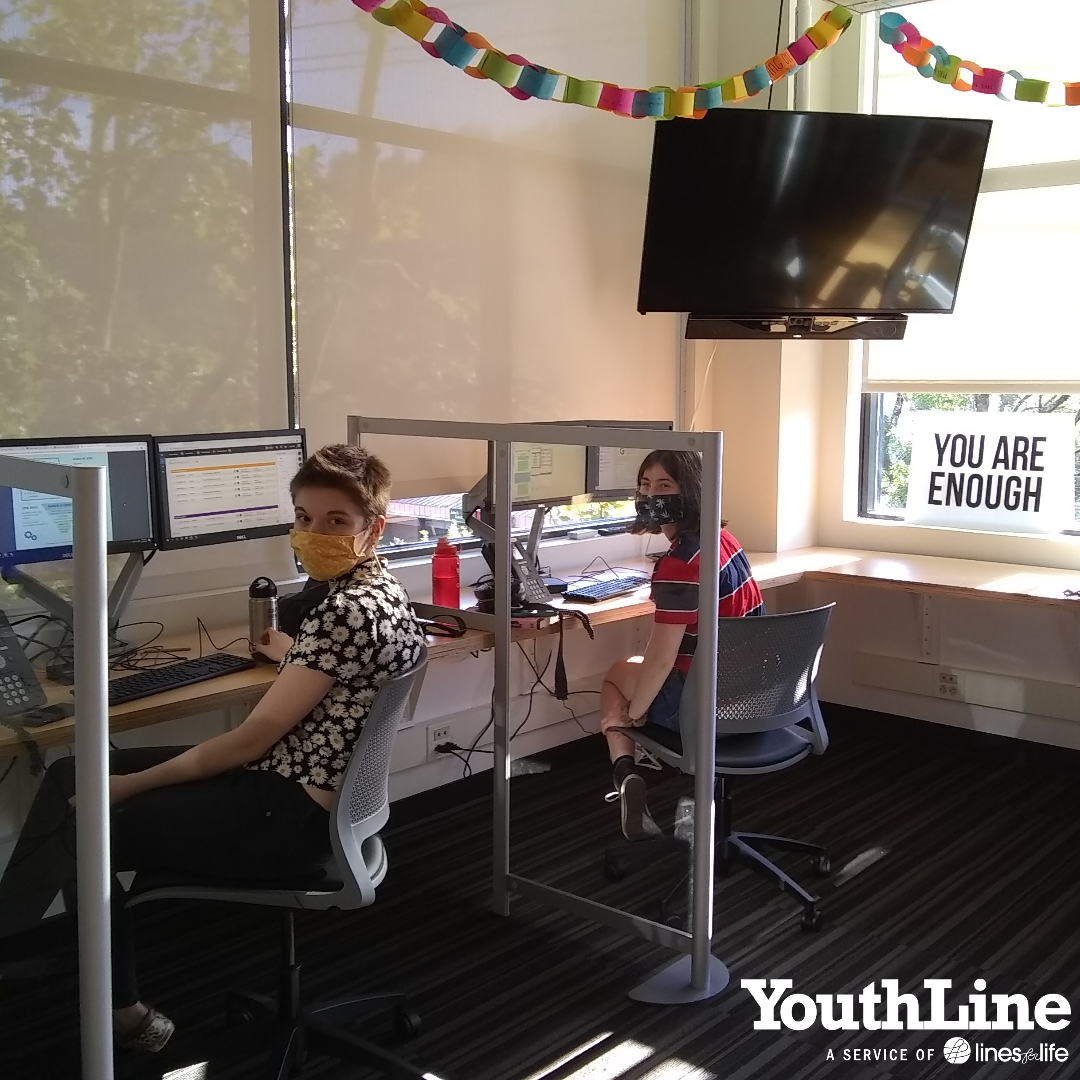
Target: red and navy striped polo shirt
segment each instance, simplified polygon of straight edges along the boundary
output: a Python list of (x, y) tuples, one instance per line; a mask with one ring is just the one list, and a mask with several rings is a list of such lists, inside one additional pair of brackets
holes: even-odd
[[(676, 670), (687, 675), (697, 644), (700, 539), (698, 533), (685, 533), (676, 537), (669, 550), (657, 561), (652, 578), (651, 597), (656, 607), (655, 622), (686, 625), (675, 665)], [(765, 610), (761, 594), (744, 551), (736, 538), (728, 530), (722, 529), (720, 542), (719, 617), (736, 617), (765, 614)]]

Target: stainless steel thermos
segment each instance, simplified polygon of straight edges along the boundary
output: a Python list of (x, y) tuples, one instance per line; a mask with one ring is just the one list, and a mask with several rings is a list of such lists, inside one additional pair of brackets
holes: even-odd
[(277, 629), (279, 625), (278, 614), (278, 596), (276, 584), (268, 577), (259, 577), (252, 582), (249, 588), (249, 639), (252, 644), (258, 643), (266, 630), (270, 628)]

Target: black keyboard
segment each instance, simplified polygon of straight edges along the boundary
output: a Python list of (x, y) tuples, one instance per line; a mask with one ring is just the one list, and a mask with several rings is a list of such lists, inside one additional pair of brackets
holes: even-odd
[(108, 687), (108, 698), (110, 706), (117, 705), (170, 690), (184, 687), (224, 675), (254, 667), (256, 662), (251, 658), (225, 653), (216, 653), (197, 659), (190, 659), (149, 669), (111, 680)]
[(604, 575), (571, 583), (562, 594), (564, 600), (573, 603), (595, 603), (629, 593), (646, 584), (650, 577), (645, 573), (630, 571), (608, 571)]

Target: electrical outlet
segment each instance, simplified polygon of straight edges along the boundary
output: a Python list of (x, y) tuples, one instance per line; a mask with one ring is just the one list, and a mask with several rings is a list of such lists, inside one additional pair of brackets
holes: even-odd
[(953, 672), (939, 671), (938, 691), (939, 695), (951, 698), (959, 698), (958, 676)]
[(451, 741), (451, 724), (431, 724), (427, 728), (427, 760), (432, 761), (445, 756), (436, 752), (436, 746)]

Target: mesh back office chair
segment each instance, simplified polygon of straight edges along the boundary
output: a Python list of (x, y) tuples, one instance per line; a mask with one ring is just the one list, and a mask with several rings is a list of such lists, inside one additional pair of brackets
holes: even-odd
[(431, 1075), (377, 1046), (339, 1029), (364, 1014), (396, 1009), (395, 1028), (403, 1038), (418, 1030), (419, 1018), (408, 1010), (404, 993), (371, 994), (301, 1007), (293, 908), (353, 910), (371, 905), (388, 868), (385, 849), (378, 834), (389, 819), (388, 780), (393, 745), (398, 726), (412, 716), (425, 674), (428, 653), (425, 646), (415, 667), (381, 686), (357, 741), (331, 808), (331, 861), (309, 881), (283, 881), (257, 885), (204, 880), (188, 875), (147, 872), (137, 874), (130, 891), (130, 904), (167, 899), (223, 901), (284, 908), (278, 1001), (242, 991), (229, 994), (232, 1012), (275, 1031), (270, 1077), (286, 1080), (307, 1050), (375, 1068), (393, 1077), (420, 1080)]
[[(761, 853), (761, 848), (795, 851), (811, 856), (814, 871), (823, 876), (830, 872), (828, 856), (821, 846), (772, 835), (731, 830), (730, 777), (776, 772), (790, 767), (812, 753), (823, 754), (829, 742), (814, 688), (826, 628), (833, 605), (788, 614), (719, 619), (717, 696), (717, 738), (715, 760), (704, 767), (713, 769), (717, 784), (716, 868), (723, 877), (733, 861), (741, 861), (799, 899), (804, 906), (802, 927), (815, 931), (821, 926), (816, 898)], [(693, 664), (680, 704), (680, 733), (647, 722), (643, 727), (619, 729), (664, 762), (688, 774), (696, 773), (694, 724), (697, 714), (697, 681)], [(686, 849), (687, 839), (664, 836), (609, 850), (605, 856), (605, 877), (620, 881), (629, 863), (666, 851)], [(687, 879), (686, 874), (660, 903), (660, 919), (676, 925), (682, 921), (668, 909)]]

